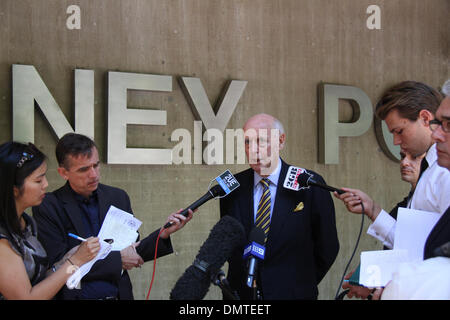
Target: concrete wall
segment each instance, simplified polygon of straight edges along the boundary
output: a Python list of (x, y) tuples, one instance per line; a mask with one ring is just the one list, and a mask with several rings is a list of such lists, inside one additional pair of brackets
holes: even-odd
[[(69, 121), (73, 124), (73, 69), (78, 68), (95, 70), (95, 137), (104, 163), (106, 151), (107, 71), (118, 71), (170, 75), (174, 76), (172, 93), (128, 92), (128, 106), (168, 110), (167, 126), (159, 127), (132, 126), (128, 130), (128, 146), (172, 148), (176, 143), (170, 141), (170, 133), (177, 128), (186, 128), (193, 132), (194, 115), (177, 81), (182, 76), (199, 76), (213, 106), (228, 81), (233, 79), (246, 80), (248, 84), (227, 128), (241, 128), (247, 117), (260, 112), (267, 112), (277, 117), (284, 123), (287, 133), (287, 146), (281, 155), (286, 161), (321, 173), (331, 185), (355, 187), (364, 190), (388, 210), (408, 192), (409, 186), (400, 180), (398, 165), (383, 154), (376, 140), (373, 126), (365, 135), (354, 138), (340, 138), (340, 165), (323, 165), (318, 163), (317, 110), (317, 86), (321, 81), (355, 86), (364, 90), (374, 103), (385, 88), (397, 82), (408, 79), (422, 81), (436, 87), (449, 77), (449, 36), (448, 19), (450, 4), (447, 0), (407, 0), (391, 1), (341, 0), (337, 1), (315, 0), (98, 0), (94, 1), (82, 0), (0, 0), (0, 143), (12, 139), (12, 97), (11, 66), (16, 63), (34, 65)], [(234, 173), (248, 167), (244, 165), (184, 165), (174, 166), (140, 165), (109, 165), (102, 163), (102, 182), (128, 190), (135, 215), (144, 222), (140, 230), (143, 236), (162, 225), (169, 213), (190, 203), (205, 191), (211, 179), (229, 167)], [(151, 299), (168, 299), (170, 290), (180, 275), (191, 263), (219, 216), (218, 201), (211, 201), (201, 208), (191, 223), (172, 238), (176, 253), (159, 259)], [(361, 218), (347, 213), (341, 202), (335, 202), (341, 250), (331, 270), (320, 285), (320, 299), (332, 299), (357, 237)], [(64, 183), (57, 173), (53, 150), (57, 141), (40, 113), (36, 111), (35, 142), (49, 157), (49, 191)], [(136, 299), (145, 299), (154, 266), (148, 262), (143, 268), (131, 272)], [(366, 9), (371, 3), (381, 7), (381, 30), (368, 30)], [(81, 12), (81, 30), (68, 30), (66, 8), (73, 4), (79, 5)], [(378, 249), (380, 244), (364, 234), (352, 266), (357, 265), (359, 251)], [(212, 287), (206, 299), (220, 298), (218, 289)], [(345, 117), (347, 107), (343, 104), (341, 114)]]

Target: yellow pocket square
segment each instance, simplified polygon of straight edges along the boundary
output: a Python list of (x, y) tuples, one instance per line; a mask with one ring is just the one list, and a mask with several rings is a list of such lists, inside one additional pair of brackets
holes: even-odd
[(303, 202), (299, 202), (297, 206), (294, 210), (294, 212), (297, 212), (303, 210), (304, 206), (304, 203)]

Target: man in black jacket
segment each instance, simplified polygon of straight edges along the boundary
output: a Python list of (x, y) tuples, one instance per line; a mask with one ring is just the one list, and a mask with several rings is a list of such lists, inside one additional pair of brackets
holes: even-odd
[[(59, 164), (58, 172), (67, 182), (64, 186), (53, 192), (47, 194), (40, 206), (33, 208), (33, 216), (37, 223), (39, 231), (39, 239), (46, 250), (51, 265), (61, 259), (69, 250), (78, 245), (79, 241), (68, 236), (69, 232), (85, 238), (92, 236), (97, 236), (107, 212), (111, 205), (132, 214), (130, 200), (126, 192), (118, 188), (100, 184), (100, 164), (98, 152), (94, 142), (86, 136), (70, 133), (60, 139), (56, 148), (56, 156)], [(69, 290), (66, 286), (59, 292), (57, 299), (119, 299), (124, 300), (133, 299), (132, 286), (127, 270), (140, 265), (154, 258), (155, 243), (160, 230), (158, 229), (141, 241), (120, 251), (112, 251), (106, 258), (96, 262), (88, 274), (84, 276), (81, 282), (81, 289)], [(158, 248), (158, 256), (163, 256), (173, 252), (169, 235), (181, 228), (192, 218), (192, 212), (187, 218), (176, 213), (169, 215), (168, 221), (175, 223), (169, 228), (165, 229), (161, 232)]]
[[(220, 204), (221, 216), (230, 215), (242, 223), (248, 236), (255, 226), (262, 229), (265, 234), (265, 258), (258, 266), (257, 286), (263, 299), (317, 299), (318, 293), (317, 286), (332, 265), (337, 255), (339, 247), (335, 222), (335, 214), (334, 205), (329, 192), (316, 188), (311, 188), (295, 191), (283, 186), (290, 166), (279, 158), (279, 151), (284, 147), (286, 136), (282, 125), (278, 120), (268, 114), (259, 114), (250, 118), (244, 125), (246, 154), (251, 168), (235, 175), (241, 187), (229, 196), (222, 199)], [(246, 261), (242, 259), (243, 248), (237, 248), (229, 261), (228, 279), (232, 288), (236, 290), (241, 299), (250, 299), (254, 297), (253, 290), (246, 286), (247, 272)], [(320, 176), (311, 171), (319, 182), (324, 182)]]

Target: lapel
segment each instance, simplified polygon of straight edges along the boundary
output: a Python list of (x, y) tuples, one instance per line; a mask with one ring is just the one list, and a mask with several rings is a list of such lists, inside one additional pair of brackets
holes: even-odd
[(83, 213), (81, 209), (74, 196), (74, 192), (71, 189), (68, 182), (61, 190), (59, 197), (63, 204), (64, 211), (71, 221), (74, 227), (77, 234), (78, 235), (84, 238), (88, 236), (88, 231), (86, 230), (81, 216)]
[(243, 175), (242, 179), (240, 179), (241, 189), (239, 193), (240, 200), (237, 201), (238, 207), (240, 214), (240, 219), (244, 226), (247, 235), (249, 234), (254, 225), (254, 216), (253, 193), (254, 171), (250, 169), (246, 171), (248, 174)]
[(438, 221), (430, 233), (426, 242), (425, 246), (426, 248), (429, 246), (433, 246), (433, 242), (436, 241), (440, 234), (446, 231), (446, 229), (448, 233), (450, 229), (450, 206), (444, 213)]
[(271, 241), (271, 235), (279, 235), (282, 230), (287, 217), (292, 211), (290, 207), (292, 206), (292, 210), (295, 206), (295, 201), (292, 200), (292, 192), (282, 186), (289, 166), (282, 160), (282, 165), (278, 181), (277, 189), (271, 221), (267, 244), (267, 249), (273, 246), (273, 241)]

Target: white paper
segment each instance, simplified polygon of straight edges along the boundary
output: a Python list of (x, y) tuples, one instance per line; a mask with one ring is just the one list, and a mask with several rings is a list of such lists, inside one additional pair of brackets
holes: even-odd
[(142, 222), (129, 213), (113, 206), (110, 206), (98, 235), (101, 240), (108, 239), (113, 239), (112, 248), (113, 251), (117, 250), (119, 251), (127, 247), (136, 241), (138, 237), (138, 230), (142, 223)]
[(407, 250), (410, 258), (410, 262), (419, 261), (423, 260), (424, 249), (427, 238), (433, 228), (441, 216), (441, 214), (430, 212), (403, 208), (399, 208), (395, 230), (394, 246), (393, 250)]
[(69, 289), (73, 289), (77, 287), (82, 279), (90, 270), (95, 262), (99, 260), (103, 259), (110, 253), (112, 246), (104, 241), (100, 241), (100, 249), (96, 257), (90, 261), (84, 264), (80, 267), (73, 266), (74, 270), (68, 270), (69, 274), (75, 271), (69, 278), (66, 282), (66, 284)]
[(399, 208), (396, 222), (394, 244), (393, 250), (370, 251), (362, 252), (361, 257), (360, 282), (364, 286), (373, 288), (378, 287), (384, 287), (392, 278), (394, 272), (397, 272), (404, 263), (411, 263), (423, 260), (424, 249), (427, 238), (433, 228), (442, 215), (438, 213), (403, 208)]
[(363, 286), (371, 288), (384, 287), (392, 278), (393, 274), (401, 263), (405, 263), (411, 261), (407, 250), (380, 250), (378, 251), (369, 251), (361, 252), (360, 282)]

